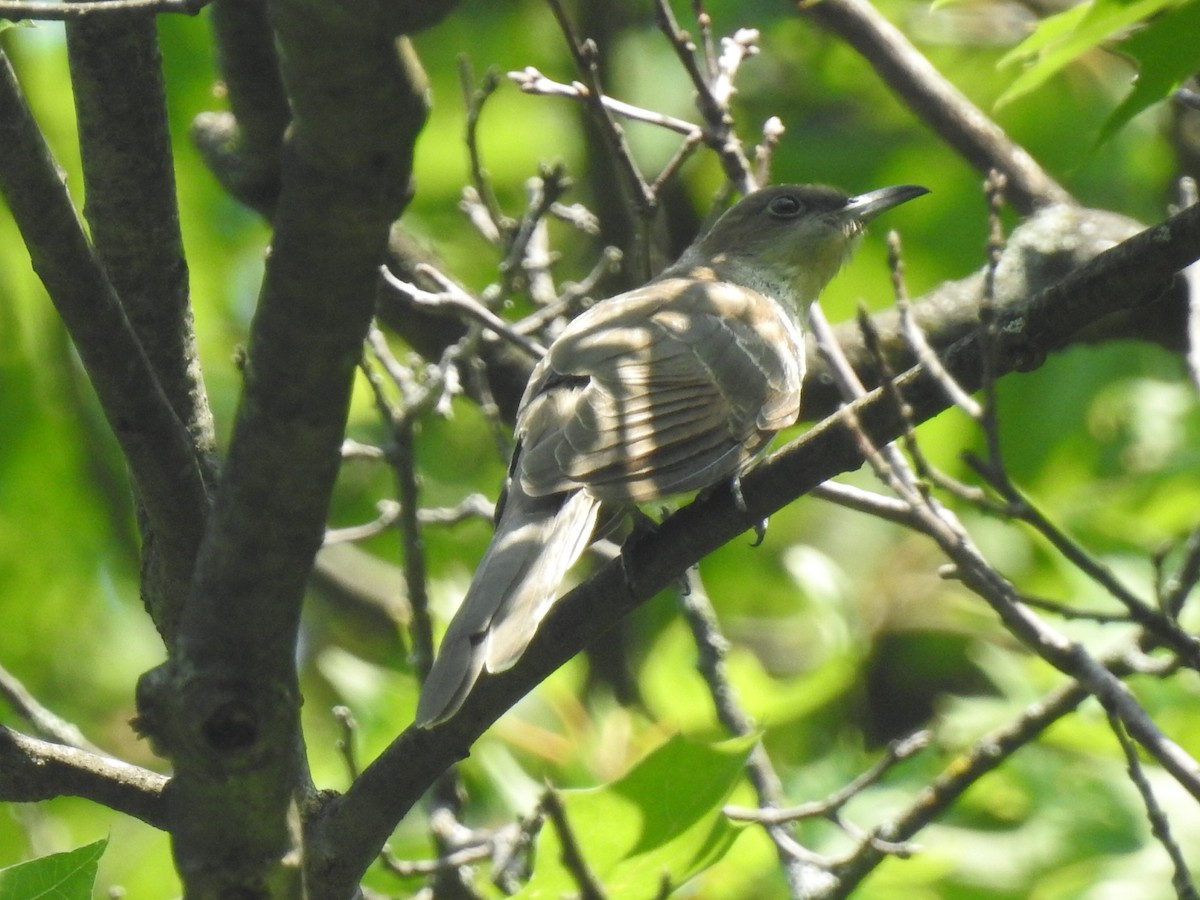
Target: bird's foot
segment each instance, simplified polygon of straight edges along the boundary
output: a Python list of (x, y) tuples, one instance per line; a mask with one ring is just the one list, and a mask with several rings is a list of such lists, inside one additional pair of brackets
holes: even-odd
[(634, 586), (634, 580), (630, 565), (630, 552), (641, 537), (657, 532), (659, 524), (654, 518), (639, 508), (633, 507), (629, 512), (629, 532), (621, 543), (619, 554), (623, 580), (628, 590), (632, 593)]
[[(748, 508), (742, 491), (740, 475), (734, 475), (730, 482), (730, 488), (736, 508), (743, 514), (748, 514)], [(768, 524), (768, 520), (764, 518), (752, 526), (756, 536), (755, 540), (751, 546), (756, 547), (762, 544), (765, 538)]]
[(740, 475), (735, 474), (730, 481), (730, 488), (736, 508), (744, 515), (749, 511), (742, 491)]

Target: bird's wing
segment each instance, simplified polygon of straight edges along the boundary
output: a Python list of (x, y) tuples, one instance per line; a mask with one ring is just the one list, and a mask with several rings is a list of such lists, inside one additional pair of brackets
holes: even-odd
[(750, 289), (715, 281), (671, 278), (605, 301), (574, 321), (554, 343), (529, 386), (518, 423), (521, 448), (514, 475), (531, 496), (581, 488), (600, 500), (641, 501), (703, 488), (737, 472), (776, 432), (797, 420), (804, 355), (798, 329), (778, 302)]

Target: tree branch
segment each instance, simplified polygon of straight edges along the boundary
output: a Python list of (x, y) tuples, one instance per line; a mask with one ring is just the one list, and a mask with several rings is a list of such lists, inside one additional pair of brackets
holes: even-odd
[[(1144, 226), (1132, 219), (1115, 213), (1069, 205), (1056, 205), (1038, 211), (1012, 231), (996, 268), (992, 302), (1000, 315), (1018, 318), (1031, 297), (1066, 279), (1098, 255), (1139, 232)], [(870, 316), (871, 329), (878, 338), (878, 349), (868, 347), (859, 323), (850, 320), (835, 327), (836, 340), (861, 381), (870, 388), (882, 383), (881, 358), (891, 372), (903, 372), (920, 361), (908, 333), (915, 324), (935, 353), (943, 353), (979, 328), (979, 309), (988, 272), (985, 266), (964, 279), (946, 283), (912, 302), (906, 312), (895, 306)], [(1068, 344), (1085, 345), (1120, 339), (1148, 340), (1172, 350), (1183, 350), (1181, 341), (1187, 308), (1182, 291), (1172, 288), (1151, 301), (1114, 306), (1107, 314), (1081, 320), (1077, 331), (1062, 335), (1057, 350)], [(802, 415), (807, 420), (820, 420), (837, 409), (841, 400), (836, 384), (810, 336)], [(1132, 282), (1163, 281), (1163, 274), (1149, 265), (1133, 261)], [(1027, 368), (1040, 364), (1030, 347), (1030, 359), (1021, 365)]]
[(994, 169), (1008, 177), (1008, 199), (1023, 215), (1049, 204), (1074, 202), (1068, 192), (1054, 181), (1023, 148), (1013, 142), (995, 122), (950, 84), (895, 26), (890, 23), (866, 0), (799, 0), (799, 9), (853, 46), (910, 108), (983, 175)]
[(275, 234), (248, 346), (244, 391), (175, 654), (165, 666), (144, 675), (137, 694), (143, 726), (175, 762), (169, 821), (175, 856), (188, 896), (213, 897), (243, 892), (290, 898), (301, 894), (300, 809), (312, 796), (300, 731), (295, 649), (302, 593), (324, 533), (324, 520), (337, 471), (353, 379), (370, 319), (389, 229), (409, 197), (413, 145), (426, 117), (427, 91), (423, 73), (407, 41), (388, 28), (393, 10), (379, 8), (375, 16), (341, 5), (279, 0), (269, 7), (293, 118), (283, 155), (282, 188), (274, 216)]
[(25, 241), (33, 265), (66, 326), (131, 471), (136, 493), (145, 509), (149, 530), (159, 537), (156, 549), (176, 581), (193, 566), (209, 502), (204, 476), (205, 463), (192, 436), (176, 414), (102, 264), (93, 251), (51, 153), (23, 97), (7, 56), (0, 56), (0, 188)]
[(90, 743), (76, 725), (63, 719), (42, 705), (25, 687), (19, 680), (0, 665), (0, 696), (4, 697), (16, 712), (32, 725), (35, 731), (56, 743), (98, 754), (102, 752), (94, 745)]
[[(129, 17), (94, 17), (66, 22), (68, 54), (79, 132), (86, 200), (84, 208), (94, 246), (129, 321), (176, 416), (188, 432), (206, 484), (214, 481), (217, 467), (213, 421), (201, 375), (189, 301), (188, 272), (180, 230), (166, 101), (155, 20), (147, 16)], [(142, 597), (160, 633), (170, 642), (186, 595), (194, 560), (174, 559), (160, 550), (165, 536), (153, 529), (176, 528), (176, 523), (153, 522), (142, 511), (143, 559)], [(181, 510), (192, 517), (207, 511)]]
[(86, 750), (35, 739), (0, 725), (0, 798), (7, 802), (35, 802), (62, 796), (78, 796), (132, 816), (156, 828), (166, 828), (167, 817), (165, 790), (168, 780), (165, 776)]
[(231, 195), (270, 220), (281, 189), (281, 158), (285, 131), (291, 119), (291, 111), (280, 73), (273, 33), (268, 20), (266, 0), (216, 0), (210, 16), (219, 66), (226, 89), (230, 110), (199, 113), (192, 125), (191, 136), (212, 172)]

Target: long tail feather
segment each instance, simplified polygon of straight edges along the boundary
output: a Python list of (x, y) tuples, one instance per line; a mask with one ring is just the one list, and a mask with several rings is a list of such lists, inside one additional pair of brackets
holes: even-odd
[(507, 499), (493, 539), (477, 569), (462, 605), (452, 620), (421, 693), (416, 720), (418, 725), (431, 726), (455, 714), (486, 665), (488, 672), (500, 672), (513, 665), (530, 642), (538, 626), (558, 596), (562, 579), (587, 546), (595, 526), (599, 503), (582, 491), (545, 497), (529, 497), (515, 484)]

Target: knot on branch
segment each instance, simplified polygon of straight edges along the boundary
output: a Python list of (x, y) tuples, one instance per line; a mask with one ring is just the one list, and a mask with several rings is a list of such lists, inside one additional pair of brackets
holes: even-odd
[(184, 675), (168, 662), (144, 674), (139, 681), (137, 693), (138, 714), (133, 724), (140, 735), (149, 739), (155, 752), (173, 758), (178, 764), (185, 759), (208, 768), (217, 767), (228, 773), (244, 772), (261, 765), (289, 730), (298, 702), (295, 690), (269, 683), (267, 679), (248, 680), (215, 673)]
[(201, 724), (200, 730), (209, 744), (214, 750), (225, 754), (247, 751), (254, 745), (259, 733), (259, 722), (253, 706), (240, 698), (221, 703)]

